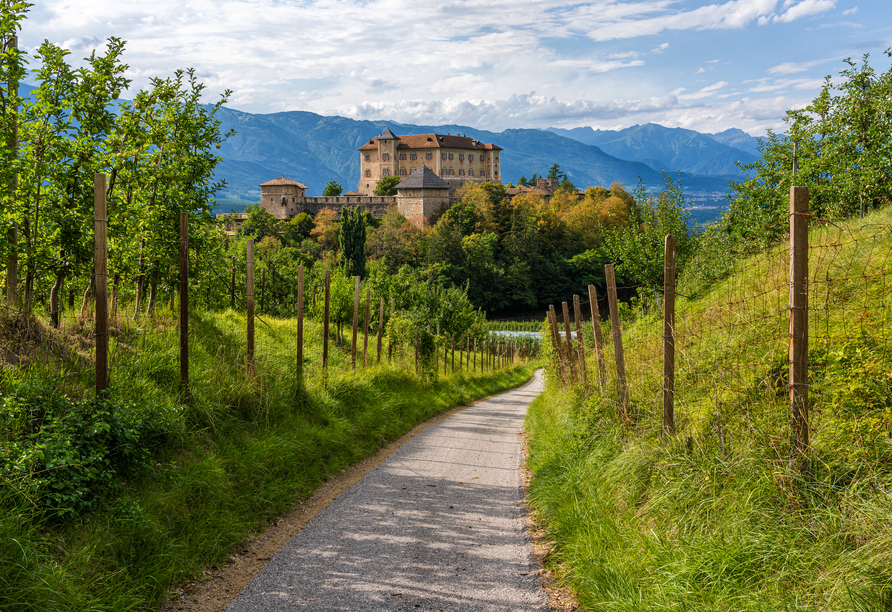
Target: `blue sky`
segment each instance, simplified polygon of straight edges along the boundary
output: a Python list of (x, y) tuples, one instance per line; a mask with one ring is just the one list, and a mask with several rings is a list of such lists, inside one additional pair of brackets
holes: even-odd
[(440, 1), (372, 0), (361, 2), (331, 0), (45, 0), (34, 5), (21, 37), (23, 49), (33, 49), (45, 38), (69, 48), (76, 59), (87, 55), (110, 35), (128, 40), (126, 56), (134, 88), (145, 87), (152, 76), (168, 76), (177, 68), (194, 67), (212, 94), (232, 88), (231, 107), (254, 113), (305, 110), (322, 114), (429, 124), (454, 123), (498, 131), (509, 128), (590, 126), (607, 130), (652, 122), (713, 133), (736, 126), (754, 135), (781, 128), (784, 111), (807, 103), (817, 94), (825, 76), (838, 74), (844, 58), (870, 53), (874, 67), (885, 71), (891, 62), (882, 52), (892, 46), (892, 8), (887, 0), (718, 0), (714, 3), (691, 0), (605, 0), (585, 3), (550, 0), (444, 0)]

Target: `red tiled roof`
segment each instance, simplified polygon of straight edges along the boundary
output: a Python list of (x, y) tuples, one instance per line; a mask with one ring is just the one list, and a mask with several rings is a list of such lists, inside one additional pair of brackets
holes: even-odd
[(288, 178), (282, 176), (275, 179), (270, 180), (260, 184), (261, 187), (266, 186), (276, 186), (289, 185), (296, 186), (303, 189), (309, 189), (306, 185)]
[[(499, 151), (503, 149), (493, 144), (486, 144), (466, 136), (434, 134), (416, 134), (399, 136), (398, 149), (444, 148), (474, 150), (492, 150)], [(377, 138), (374, 138), (359, 148), (360, 151), (378, 150)]]

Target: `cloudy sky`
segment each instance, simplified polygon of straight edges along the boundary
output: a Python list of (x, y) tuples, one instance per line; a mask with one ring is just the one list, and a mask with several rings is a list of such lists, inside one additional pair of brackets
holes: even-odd
[(509, 0), (212, 0), (31, 0), (36, 2), (22, 32), (22, 47), (33, 50), (44, 38), (71, 49), (73, 58), (83, 57), (112, 35), (127, 40), (126, 59), (135, 88), (144, 87), (151, 76), (168, 76), (176, 68), (194, 67), (211, 92), (233, 89), (230, 107), (257, 113), (303, 110), (362, 119), (381, 119), (430, 124), (454, 123), (498, 131), (508, 128), (589, 126), (612, 129), (651, 122), (713, 133), (735, 126), (756, 135), (780, 126), (784, 111), (814, 98), (825, 76), (839, 73), (844, 58), (870, 53), (874, 67), (886, 70), (890, 62), (882, 52), (892, 45), (892, 11), (887, 0), (619, 0), (584, 2)]

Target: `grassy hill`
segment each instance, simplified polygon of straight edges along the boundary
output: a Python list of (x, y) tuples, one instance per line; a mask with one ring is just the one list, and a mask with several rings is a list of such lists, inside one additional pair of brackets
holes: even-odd
[(7, 612), (38, 611), (109, 612), (158, 609), (170, 593), (209, 566), (223, 566), (248, 537), (347, 466), (372, 453), (426, 419), (450, 407), (521, 384), (531, 376), (532, 365), (483, 374), (457, 373), (424, 382), (415, 374), (413, 359), (396, 350), (393, 364), (350, 373), (350, 350), (331, 344), (327, 379), (320, 374), (322, 325), (308, 320), (305, 329), (304, 383), (295, 374), (296, 321), (265, 316), (257, 321), (257, 357), (255, 369), (245, 367), (245, 315), (237, 312), (197, 313), (191, 317), (190, 375), (192, 398), (185, 400), (178, 387), (178, 329), (171, 313), (159, 310), (157, 318), (137, 325), (124, 316), (113, 321), (110, 356), (111, 386), (108, 400), (94, 400), (91, 324), (69, 318), (60, 332), (0, 307), (0, 601), (0, 610)]
[[(551, 560), (577, 596), (582, 609), (619, 611), (718, 610), (752, 611), (892, 610), (892, 285), (892, 209), (865, 218), (813, 229), (810, 236), (810, 350), (811, 450), (807, 458), (797, 457), (792, 449), (788, 412), (787, 362), (788, 324), (788, 245), (779, 245), (738, 264), (736, 273), (708, 288), (680, 280), (677, 314), (676, 435), (661, 442), (662, 314), (626, 314), (623, 331), (633, 422), (624, 426), (617, 417), (615, 376), (607, 380), (606, 395), (558, 385), (552, 364), (546, 393), (535, 402), (528, 417), (532, 502), (556, 543)], [(592, 360), (588, 372), (598, 372)]]

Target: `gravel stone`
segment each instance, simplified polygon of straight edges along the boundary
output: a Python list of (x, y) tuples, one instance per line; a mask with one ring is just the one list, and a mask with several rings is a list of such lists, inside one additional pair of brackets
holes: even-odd
[(522, 443), (520, 433), (527, 406), (542, 389), (539, 372), (529, 384), (479, 403), (423, 431), (400, 448), (355, 485), (342, 493), (305, 528), (292, 537), (228, 607), (226, 612), (267, 612), (303, 609), (324, 611), (375, 612), (379, 611), (510, 612), (549, 610), (526, 528), (521, 478)]

